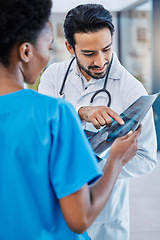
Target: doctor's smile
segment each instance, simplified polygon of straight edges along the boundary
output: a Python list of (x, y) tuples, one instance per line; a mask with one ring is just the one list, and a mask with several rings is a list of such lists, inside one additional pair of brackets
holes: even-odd
[(97, 74), (100, 74), (105, 73), (105, 75), (108, 68), (109, 62), (108, 62), (106, 63), (105, 63), (103, 67), (95, 66), (90, 66), (89, 65), (88, 70), (91, 70)]

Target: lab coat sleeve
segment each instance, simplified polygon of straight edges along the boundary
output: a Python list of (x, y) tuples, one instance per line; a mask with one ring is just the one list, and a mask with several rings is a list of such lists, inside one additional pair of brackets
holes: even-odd
[(121, 174), (120, 172), (119, 178), (134, 177), (135, 177), (149, 173), (155, 168), (157, 161), (157, 143), (155, 130), (153, 117), (152, 110), (150, 110), (143, 121), (142, 122), (142, 131), (140, 136), (138, 140), (138, 148), (137, 153), (133, 159), (126, 164), (123, 168)]
[(51, 97), (57, 97), (56, 95), (55, 88), (55, 84), (53, 70), (54, 66), (52, 65), (50, 65), (44, 72), (41, 77), (40, 79), (40, 83), (38, 88), (38, 92), (42, 94), (47, 95)]
[[(133, 158), (133, 159), (126, 164), (123, 168), (121, 174), (120, 172), (119, 178), (136, 177), (142, 175), (148, 174), (149, 173), (155, 168), (157, 161), (157, 143), (156, 134), (153, 115), (153, 111), (154, 110), (150, 109), (147, 114), (144, 118), (142, 122), (142, 130), (141, 134), (138, 139), (138, 148), (137, 153)], [(128, 101), (134, 101), (136, 100), (131, 98), (133, 98), (133, 96), (137, 98), (140, 97), (137, 95), (145, 95), (147, 94), (144, 88), (141, 83), (137, 83), (132, 76), (131, 78), (130, 76), (131, 80), (128, 84), (131, 85), (124, 89), (128, 89), (131, 88), (130, 94), (123, 92), (125, 97), (124, 100), (127, 105), (131, 104), (132, 103)], [(129, 76), (127, 72), (127, 77)], [(126, 80), (126, 84), (127, 86), (127, 81)], [(125, 108), (127, 107), (126, 105)]]

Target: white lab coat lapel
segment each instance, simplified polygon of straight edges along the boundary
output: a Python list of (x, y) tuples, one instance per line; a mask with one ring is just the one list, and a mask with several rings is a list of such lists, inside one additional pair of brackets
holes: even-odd
[(79, 99), (81, 96), (81, 94), (83, 90), (83, 86), (81, 78), (78, 76), (76, 68), (76, 59), (72, 64), (67, 77), (66, 84), (64, 86), (65, 99), (68, 101), (72, 101), (76, 99)]

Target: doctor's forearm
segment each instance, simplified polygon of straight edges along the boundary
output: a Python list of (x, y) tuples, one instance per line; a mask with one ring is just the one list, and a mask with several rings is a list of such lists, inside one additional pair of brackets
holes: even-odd
[(118, 178), (121, 179), (129, 178), (133, 177), (137, 177), (145, 175), (150, 173), (155, 167), (157, 163), (156, 153), (153, 150), (152, 154), (151, 152), (149, 157), (146, 152), (146, 155), (144, 155), (143, 150), (141, 153), (138, 149), (136, 156), (128, 163), (123, 167), (121, 173), (120, 173)]

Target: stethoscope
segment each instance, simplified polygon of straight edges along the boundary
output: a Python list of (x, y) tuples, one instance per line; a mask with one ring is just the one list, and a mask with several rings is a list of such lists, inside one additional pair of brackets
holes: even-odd
[[(112, 58), (107, 70), (107, 71), (104, 83), (103, 88), (96, 91), (91, 98), (90, 103), (92, 103), (95, 97), (98, 94), (102, 92), (104, 92), (107, 94), (109, 101), (108, 99), (108, 103), (107, 106), (110, 107), (111, 103), (111, 95), (110, 93), (106, 88), (107, 83), (109, 74), (111, 67), (113, 59), (113, 55)], [(61, 98), (65, 97), (64, 96), (64, 93), (63, 92), (64, 86), (66, 82), (66, 80), (68, 76), (69, 71), (72, 64), (75, 59), (75, 58), (74, 56), (70, 62), (64, 77), (61, 88), (59, 93)]]

